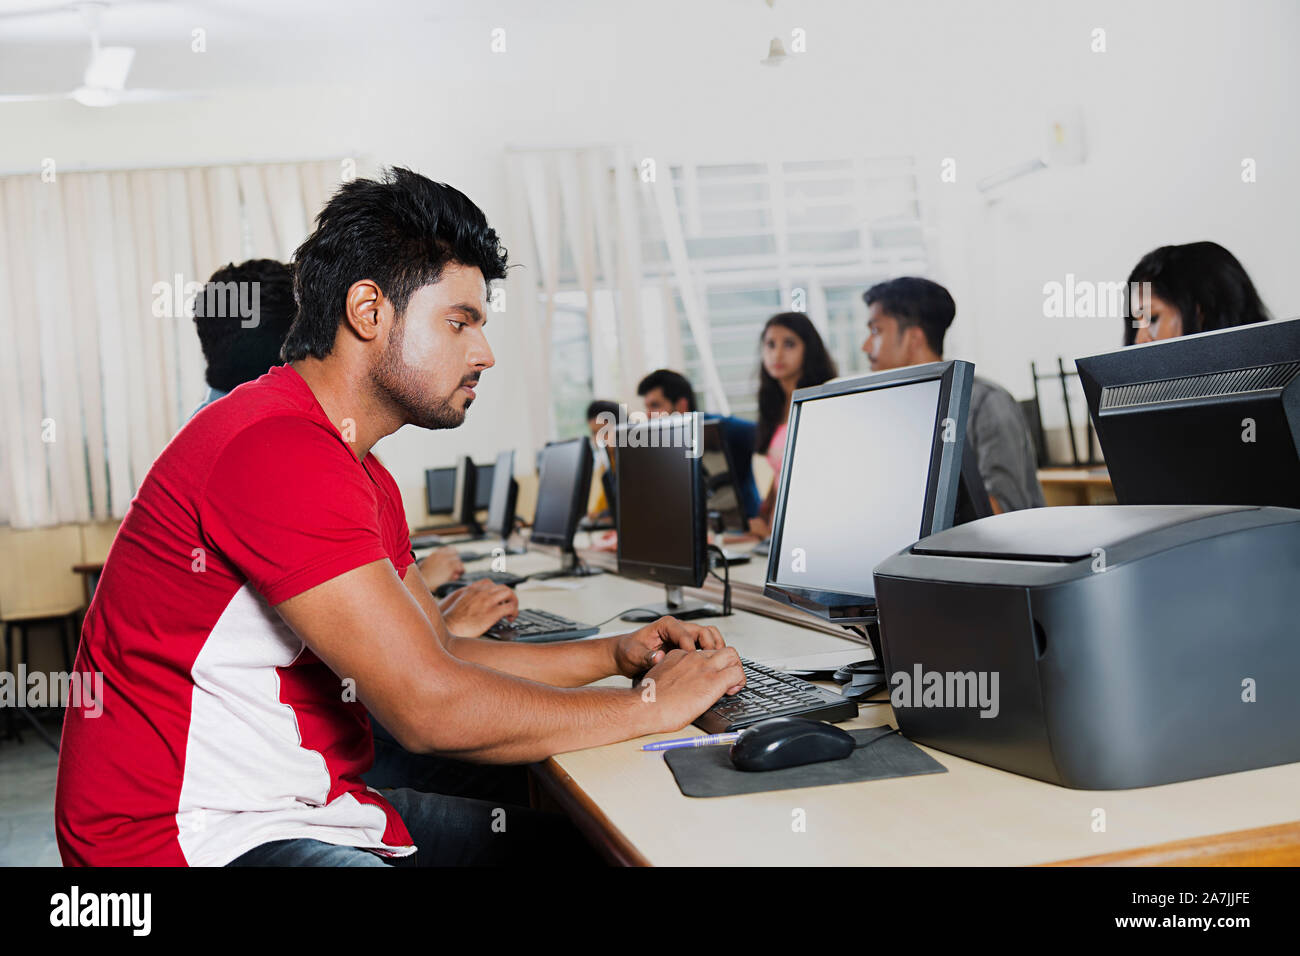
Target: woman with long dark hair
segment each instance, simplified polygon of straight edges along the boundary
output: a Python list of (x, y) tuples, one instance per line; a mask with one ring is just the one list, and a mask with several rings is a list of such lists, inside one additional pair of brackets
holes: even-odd
[(1128, 345), (1265, 321), (1269, 314), (1241, 263), (1228, 250), (1214, 242), (1202, 241), (1160, 247), (1143, 256), (1129, 277), (1124, 343)]
[(785, 446), (786, 428), (792, 393), (795, 389), (823, 384), (838, 375), (836, 367), (815, 327), (804, 313), (788, 312), (772, 316), (764, 326), (760, 340), (761, 345), (760, 380), (758, 398), (759, 414), (756, 432), (755, 450), (766, 457), (773, 470), (773, 484), (759, 513), (765, 527), (770, 524)]

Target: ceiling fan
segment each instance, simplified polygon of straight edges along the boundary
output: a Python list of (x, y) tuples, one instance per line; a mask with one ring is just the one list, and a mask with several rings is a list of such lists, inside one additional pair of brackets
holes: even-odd
[(32, 94), (0, 94), (0, 103), (47, 101), (69, 99), (88, 107), (107, 107), (127, 103), (172, 101), (194, 98), (194, 93), (135, 88), (127, 89), (126, 82), (135, 54), (135, 48), (127, 46), (102, 46), (100, 42), (100, 26), (102, 14), (108, 7), (107, 2), (96, 2), (81, 2), (71, 6), (80, 13), (90, 39), (90, 58), (84, 71), (81, 85), (67, 92)]

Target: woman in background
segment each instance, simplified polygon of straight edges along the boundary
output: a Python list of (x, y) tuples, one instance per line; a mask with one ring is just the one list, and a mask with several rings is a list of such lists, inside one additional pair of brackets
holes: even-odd
[(1129, 276), (1128, 314), (1125, 321), (1124, 344), (1129, 345), (1266, 321), (1269, 315), (1244, 267), (1228, 250), (1214, 242), (1203, 241), (1160, 247), (1146, 254)]
[(759, 414), (756, 432), (755, 451), (765, 456), (773, 471), (773, 482), (760, 511), (763, 534), (769, 534), (786, 441), (786, 429), (792, 394), (795, 389), (823, 384), (838, 375), (836, 367), (816, 329), (804, 313), (788, 312), (775, 315), (768, 320), (761, 335), (760, 383), (758, 397)]

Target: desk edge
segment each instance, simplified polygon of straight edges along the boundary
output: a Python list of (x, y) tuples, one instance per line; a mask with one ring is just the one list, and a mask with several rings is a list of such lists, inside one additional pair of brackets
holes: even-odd
[(650, 863), (612, 822), (572, 777), (551, 757), (535, 766), (535, 777), (589, 841), (612, 863), (619, 866), (650, 867)]

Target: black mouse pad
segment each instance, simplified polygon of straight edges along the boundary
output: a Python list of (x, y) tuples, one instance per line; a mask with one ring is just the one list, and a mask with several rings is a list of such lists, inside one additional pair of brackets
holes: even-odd
[[(665, 753), (665, 759), (682, 793), (690, 797), (714, 797), (803, 788), (935, 773), (948, 772), (943, 766), (911, 742), (896, 733), (858, 750), (846, 758), (765, 772), (749, 772), (737, 770), (730, 761), (730, 746), (724, 745), (672, 750)], [(878, 727), (848, 730), (860, 745), (888, 733), (893, 728), (883, 725)]]

